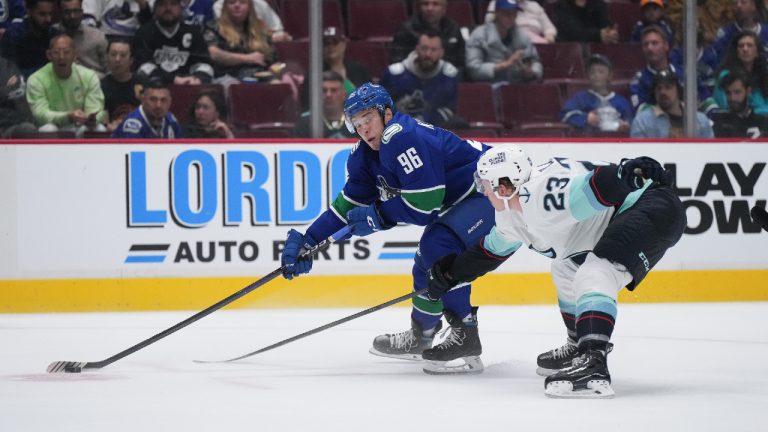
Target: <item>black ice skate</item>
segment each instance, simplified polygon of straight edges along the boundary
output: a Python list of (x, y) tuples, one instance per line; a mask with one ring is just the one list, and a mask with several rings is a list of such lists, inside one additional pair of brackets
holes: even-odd
[[(477, 307), (473, 307), (471, 314), (463, 320), (455, 316), (449, 311), (444, 311), (444, 315), (450, 326), (447, 330), (448, 335), (441, 343), (430, 349), (424, 350), (422, 354), (423, 359), (427, 361), (423, 369), (425, 373), (434, 375), (455, 374), (473, 374), (480, 373), (484, 370), (484, 366), (479, 356), (483, 352), (478, 332), (477, 313)], [(451, 364), (455, 359), (459, 364)]]
[(422, 360), (421, 354), (424, 350), (431, 347), (434, 338), (437, 332), (441, 329), (442, 323), (439, 321), (430, 336), (425, 336), (422, 328), (416, 321), (412, 320), (412, 328), (401, 333), (378, 335), (373, 342), (373, 347), (368, 351), (372, 354), (380, 356), (387, 357), (410, 360)]
[(562, 370), (545, 379), (545, 396), (559, 398), (610, 398), (614, 396), (614, 392), (611, 386), (611, 380), (607, 365), (607, 352), (599, 350), (588, 350), (573, 360), (572, 366)]
[[(561, 370), (571, 366), (573, 360), (579, 356), (577, 344), (574, 340), (569, 337), (566, 343), (562, 346), (541, 354), (537, 358), (537, 369), (536, 373), (541, 376), (549, 376), (556, 373)], [(607, 348), (607, 353), (610, 353), (613, 347), (613, 343), (608, 343)]]

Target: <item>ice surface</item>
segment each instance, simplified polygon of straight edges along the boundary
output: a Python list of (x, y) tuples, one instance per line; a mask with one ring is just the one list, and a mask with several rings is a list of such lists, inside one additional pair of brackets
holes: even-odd
[(768, 303), (715, 303), (711, 304), (621, 304), (614, 338), (615, 348), (609, 359), (616, 399), (608, 400), (552, 400), (543, 395), (543, 379), (535, 374), (535, 356), (563, 343), (565, 336), (556, 306), (480, 307), (479, 316), (485, 373), (471, 376), (432, 376), (422, 373), (419, 363), (375, 357), (367, 352), (375, 334), (404, 330), (410, 325), (407, 307), (384, 310), (234, 364), (196, 364), (191, 359), (220, 359), (243, 354), (356, 312), (352, 309), (320, 309), (220, 311), (105, 368), (80, 374), (47, 374), (44, 369), (54, 360), (95, 361), (104, 359), (190, 316), (194, 312), (0, 315), (0, 431), (290, 431), (413, 431), (435, 428), (457, 431), (675, 431), (765, 431), (768, 391)]

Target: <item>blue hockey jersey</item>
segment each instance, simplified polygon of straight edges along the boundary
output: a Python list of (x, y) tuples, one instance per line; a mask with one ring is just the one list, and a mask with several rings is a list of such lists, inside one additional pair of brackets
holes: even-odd
[(125, 119), (120, 125), (112, 134), (112, 138), (148, 138), (152, 139), (163, 138), (173, 139), (182, 137), (182, 131), (180, 125), (172, 113), (167, 113), (160, 127), (156, 128), (152, 127), (147, 119), (141, 106), (129, 113)]
[(15, 20), (22, 20), (26, 14), (25, 9), (24, 0), (0, 0), (0, 28), (6, 28)]
[(590, 90), (583, 90), (578, 92), (565, 103), (560, 113), (561, 121), (570, 124), (579, 129), (592, 128), (587, 122), (587, 117), (590, 112), (606, 105), (614, 108), (618, 114), (618, 118), (631, 124), (632, 118), (632, 108), (629, 102), (625, 97), (612, 92), (605, 96), (602, 96), (597, 93)]
[(348, 178), (347, 182), (328, 210), (321, 215), (307, 230), (307, 234), (317, 241), (327, 237), (347, 223), (346, 214), (351, 208), (373, 204), (377, 200), (381, 200), (380, 211), (382, 216), (388, 223), (405, 223), (423, 226), (435, 221), (442, 212), (474, 193), (474, 175), (477, 160), (489, 147), (476, 141), (464, 140), (450, 132), (427, 123), (423, 123), (401, 113), (395, 113), (394, 117), (388, 122), (383, 133), (380, 151), (374, 151), (364, 141), (359, 141), (351, 153), (347, 164)]

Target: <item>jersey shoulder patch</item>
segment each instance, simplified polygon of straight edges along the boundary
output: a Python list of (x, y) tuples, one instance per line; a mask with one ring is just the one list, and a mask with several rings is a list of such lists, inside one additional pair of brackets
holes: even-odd
[(126, 133), (137, 134), (141, 131), (142, 127), (142, 123), (139, 119), (133, 118), (127, 118), (123, 124), (122, 130)]
[(447, 76), (448, 77), (453, 78), (457, 76), (458, 72), (458, 70), (453, 64), (449, 62), (445, 62), (442, 69), (443, 74)]
[(382, 145), (388, 144), (395, 135), (403, 130), (403, 126), (398, 123), (395, 123), (388, 126), (384, 131), (382, 135), (382, 139), (381, 141)]
[(405, 67), (403, 63), (399, 62), (397, 63), (390, 64), (388, 68), (390, 73), (393, 75), (399, 75), (405, 72)]

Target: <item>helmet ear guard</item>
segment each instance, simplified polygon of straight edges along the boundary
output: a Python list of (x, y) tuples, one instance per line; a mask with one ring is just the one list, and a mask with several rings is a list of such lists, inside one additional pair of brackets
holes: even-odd
[(498, 146), (489, 150), (481, 156), (477, 163), (477, 170), (475, 174), (475, 182), (477, 190), (482, 193), (486, 192), (482, 181), (488, 181), (494, 193), (499, 189), (501, 178), (508, 178), (517, 193), (520, 187), (529, 180), (532, 170), (532, 162), (523, 149), (515, 144), (508, 146)]
[(386, 108), (393, 109), (394, 104), (388, 92), (380, 85), (370, 83), (366, 83), (351, 92), (345, 101), (344, 108), (345, 124), (350, 133), (356, 133), (356, 128), (351, 118), (360, 112), (370, 109), (376, 109), (383, 118)]

